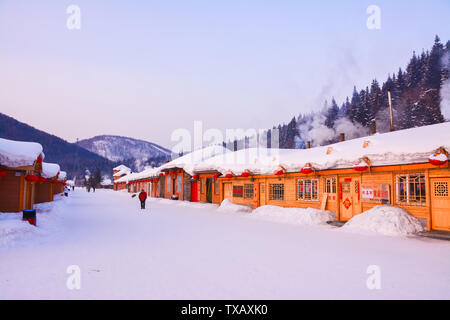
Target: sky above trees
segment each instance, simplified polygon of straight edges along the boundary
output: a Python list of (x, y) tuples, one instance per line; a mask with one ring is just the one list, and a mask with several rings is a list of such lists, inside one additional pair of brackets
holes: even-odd
[(71, 141), (101, 134), (116, 134), (153, 141), (171, 148), (171, 133), (178, 128), (193, 129), (193, 120), (202, 120), (205, 128), (269, 128), (300, 114), (320, 109), (333, 96), (340, 107), (355, 86), (360, 90), (370, 86), (374, 78), (381, 82), (400, 67), (405, 68), (414, 50), (419, 55), (433, 45), (434, 35), (438, 34), (444, 43), (450, 38), (449, 22), (450, 6), (449, 1), (378, 1), (381, 10), (381, 30), (369, 30), (366, 25), (368, 6), (373, 3), (365, 1), (328, 1), (305, 3), (301, 1), (147, 1), (76, 1), (81, 10), (81, 30), (68, 30), (66, 26), (68, 3), (57, 1), (19, 1), (2, 0), (0, 4), (0, 98), (1, 111), (22, 121)]

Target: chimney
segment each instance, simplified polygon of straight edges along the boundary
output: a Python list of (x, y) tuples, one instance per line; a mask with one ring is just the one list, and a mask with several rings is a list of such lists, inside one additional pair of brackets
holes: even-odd
[(309, 140), (306, 144), (306, 148), (309, 149), (311, 148), (311, 143)]
[(340, 139), (341, 143), (343, 141), (345, 141), (345, 135), (346, 134), (342, 133), (340, 135)]
[(376, 126), (376, 122), (374, 119), (371, 124), (371, 133), (372, 135), (376, 134), (376, 129), (377, 131)]

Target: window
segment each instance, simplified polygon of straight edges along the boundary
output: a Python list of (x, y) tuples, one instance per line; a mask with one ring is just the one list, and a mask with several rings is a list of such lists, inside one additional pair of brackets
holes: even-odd
[(297, 182), (297, 200), (313, 201), (317, 201), (318, 199), (318, 179), (298, 179)]
[(245, 184), (244, 187), (244, 198), (249, 198), (253, 199), (254, 195), (254, 185), (252, 184)]
[(270, 184), (270, 188), (269, 197), (270, 200), (284, 200), (284, 184)]
[(233, 186), (233, 197), (243, 197), (243, 186)]
[(177, 193), (181, 193), (182, 191), (182, 176), (177, 176)]
[(326, 181), (326, 185), (325, 192), (329, 194), (335, 194), (336, 192), (336, 178), (327, 178)]
[(219, 195), (219, 189), (220, 191), (219, 184), (219, 179), (215, 178), (214, 179), (214, 193), (217, 195)]
[(166, 190), (169, 194), (171, 185), (171, 179), (170, 179), (166, 177)]
[(426, 204), (425, 174), (407, 174), (405, 175), (397, 175), (397, 202), (400, 203), (422, 205)]
[(203, 193), (205, 192), (206, 180), (207, 179), (203, 178), (201, 179), (200, 188), (200, 192)]

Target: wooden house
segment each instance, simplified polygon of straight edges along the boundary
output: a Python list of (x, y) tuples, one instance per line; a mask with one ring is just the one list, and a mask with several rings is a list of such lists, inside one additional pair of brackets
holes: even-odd
[(118, 180), (131, 173), (131, 169), (127, 167), (124, 165), (120, 165), (114, 168), (113, 169), (113, 189), (117, 191), (117, 190), (121, 190), (126, 188), (126, 183), (122, 182), (118, 182)]
[(32, 209), (34, 204), (35, 194), (35, 184), (39, 181), (39, 177), (42, 170), (43, 148), (39, 143), (14, 141), (0, 138), (0, 212), (20, 212), (24, 209)]
[(405, 209), (421, 220), (428, 230), (437, 230), (450, 231), (450, 171), (448, 161), (448, 153), (450, 149), (450, 122), (434, 125), (392, 132), (340, 142), (329, 146), (298, 150), (262, 150), (263, 155), (244, 156), (244, 162), (226, 161), (230, 157), (239, 158), (239, 154), (257, 152), (248, 149), (235, 152), (231, 155), (212, 158), (194, 168), (196, 173), (215, 171), (220, 172), (219, 183), (220, 201), (228, 197), (233, 203), (249, 205), (253, 207), (268, 205), (305, 208), (309, 207), (334, 211), (338, 220), (345, 221), (377, 205), (386, 204), (397, 206)]

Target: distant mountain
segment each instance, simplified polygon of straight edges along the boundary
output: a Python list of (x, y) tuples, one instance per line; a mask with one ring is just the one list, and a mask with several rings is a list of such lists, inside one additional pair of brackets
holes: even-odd
[(86, 149), (110, 160), (116, 162), (122, 162), (130, 166), (135, 171), (139, 171), (150, 165), (158, 165), (163, 163), (171, 157), (171, 151), (163, 147), (151, 142), (136, 139), (128, 137), (109, 135), (102, 135), (87, 139), (78, 141), (77, 144)]
[(37, 129), (4, 114), (0, 113), (0, 137), (2, 138), (20, 141), (38, 142), (43, 146), (45, 155), (44, 161), (58, 163), (63, 171), (67, 171), (69, 178), (73, 178), (74, 176), (81, 177), (84, 175), (84, 171), (88, 169), (92, 172), (99, 169), (102, 174), (112, 175), (112, 168), (117, 164), (97, 154), (83, 148), (73, 143), (70, 143), (58, 137)]

